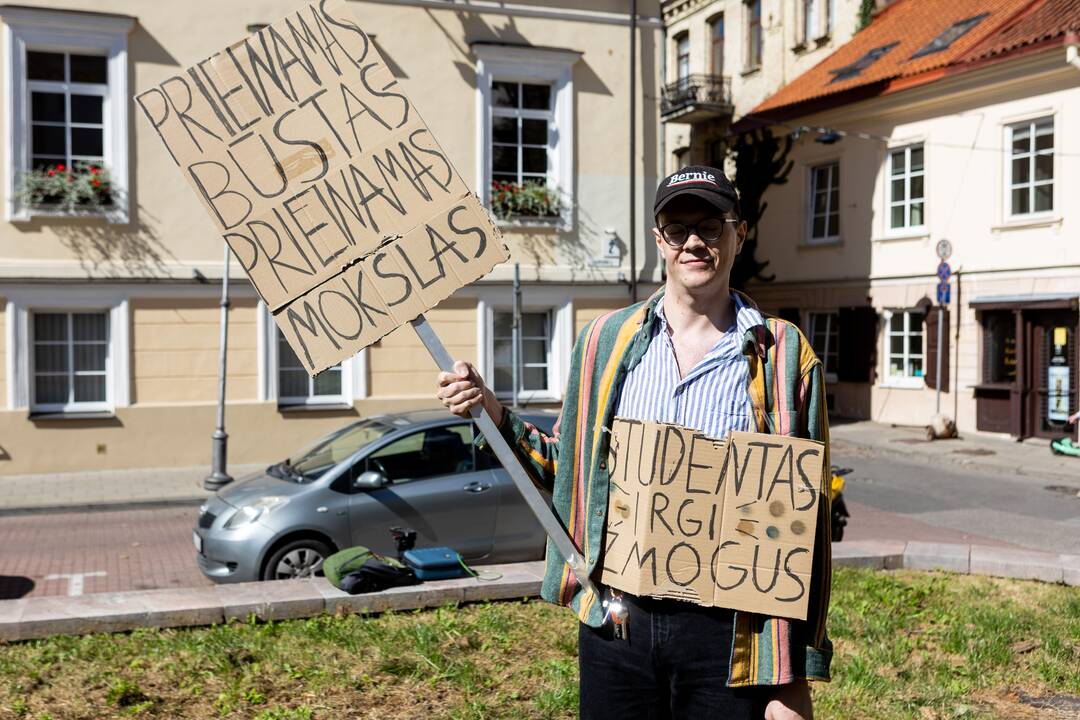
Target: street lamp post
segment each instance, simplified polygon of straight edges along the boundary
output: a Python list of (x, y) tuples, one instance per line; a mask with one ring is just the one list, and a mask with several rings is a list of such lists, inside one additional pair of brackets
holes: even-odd
[(225, 431), (225, 407), (228, 330), (229, 288), (229, 273), (231, 254), (229, 246), (225, 244), (221, 297), (218, 396), (217, 414), (215, 429), (212, 435), (213, 448), (212, 453), (212, 471), (203, 481), (203, 487), (208, 490), (216, 491), (234, 479), (226, 472), (228, 435)]

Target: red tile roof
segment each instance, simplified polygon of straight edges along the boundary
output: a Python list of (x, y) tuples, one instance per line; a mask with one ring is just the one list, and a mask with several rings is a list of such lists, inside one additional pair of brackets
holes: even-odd
[(1024, 49), (1033, 48), (1059, 39), (1070, 33), (1080, 32), (1080, 0), (1043, 0), (1032, 3), (997, 32), (975, 47), (962, 60), (966, 62), (979, 61)]
[[(897, 0), (878, 15), (873, 22), (830, 56), (757, 106), (739, 125), (743, 125), (761, 115), (763, 119), (798, 116), (829, 106), (857, 100), (936, 80), (959, 66), (1003, 57), (1024, 48), (1041, 47), (1049, 41), (1060, 43), (1060, 38), (1080, 24), (1080, 0)], [(955, 24), (983, 15), (982, 19), (942, 50), (919, 55), (921, 51)], [(858, 72), (849, 76), (843, 72), (844, 67)]]

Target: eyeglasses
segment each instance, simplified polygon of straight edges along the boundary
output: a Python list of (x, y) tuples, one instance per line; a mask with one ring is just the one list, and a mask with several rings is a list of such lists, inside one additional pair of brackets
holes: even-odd
[(674, 247), (680, 247), (688, 240), (691, 234), (697, 234), (704, 242), (713, 242), (721, 237), (727, 223), (736, 224), (740, 220), (728, 218), (709, 218), (693, 225), (689, 225), (681, 223), (670, 223), (660, 228), (661, 235), (668, 244)]

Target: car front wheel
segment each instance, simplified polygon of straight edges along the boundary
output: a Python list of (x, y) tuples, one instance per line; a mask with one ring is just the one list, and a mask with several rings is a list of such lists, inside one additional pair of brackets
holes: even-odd
[(265, 565), (262, 574), (262, 580), (280, 580), (312, 577), (314, 575), (322, 575), (323, 560), (331, 554), (331, 549), (324, 543), (318, 540), (305, 538), (287, 543), (276, 550)]

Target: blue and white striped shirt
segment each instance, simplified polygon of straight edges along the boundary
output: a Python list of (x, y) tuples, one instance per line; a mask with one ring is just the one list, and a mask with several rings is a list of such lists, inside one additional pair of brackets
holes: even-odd
[(699, 431), (712, 438), (722, 438), (732, 431), (749, 431), (752, 426), (752, 411), (748, 391), (748, 363), (741, 351), (741, 341), (748, 329), (764, 323), (762, 315), (742, 300), (737, 293), (731, 293), (736, 310), (735, 321), (702, 360), (681, 379), (661, 299), (656, 306), (658, 322), (649, 346), (641, 361), (627, 375), (617, 407), (617, 416), (647, 421), (670, 423)]

